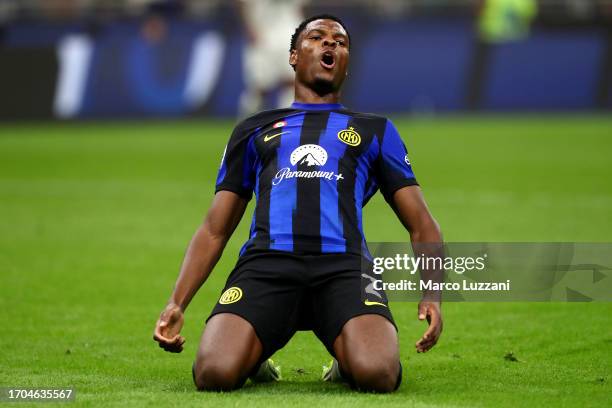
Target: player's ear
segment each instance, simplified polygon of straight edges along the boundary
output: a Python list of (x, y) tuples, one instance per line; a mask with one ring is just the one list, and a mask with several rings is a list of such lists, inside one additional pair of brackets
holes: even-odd
[(290, 65), (295, 68), (295, 66), (297, 63), (297, 51), (294, 49), (290, 51), (289, 62)]

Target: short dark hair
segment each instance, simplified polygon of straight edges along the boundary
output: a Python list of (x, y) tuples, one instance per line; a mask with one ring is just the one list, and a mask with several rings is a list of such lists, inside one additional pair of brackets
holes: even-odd
[(347, 34), (349, 41), (349, 48), (350, 46), (350, 34), (347, 29), (345, 23), (339, 18), (333, 15), (329, 14), (319, 14), (310, 17), (302, 21), (295, 31), (291, 38), (290, 47), (290, 52), (296, 49), (298, 37), (308, 24), (313, 21), (323, 19), (328, 20), (332, 20), (340, 24), (345, 30)]

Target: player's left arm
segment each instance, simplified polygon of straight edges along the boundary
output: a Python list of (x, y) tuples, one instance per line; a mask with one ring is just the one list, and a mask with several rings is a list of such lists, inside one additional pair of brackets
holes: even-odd
[[(443, 238), (438, 224), (429, 211), (419, 186), (413, 185), (398, 189), (392, 196), (391, 205), (399, 219), (410, 234), (412, 244), (415, 254), (426, 251), (428, 256), (441, 256)], [(443, 323), (439, 293), (435, 292), (428, 293), (426, 292), (418, 306), (418, 320), (428, 319), (429, 327), (415, 345), (417, 352), (425, 352), (429, 350), (437, 343), (442, 331)], [(442, 281), (441, 271), (433, 270), (421, 270), (422, 279), (431, 279), (437, 281)]]
[[(406, 147), (401, 138), (398, 131), (391, 121), (387, 120), (380, 144), (380, 151), (376, 163), (376, 174), (382, 194), (393, 209), (402, 223), (410, 234), (414, 254), (423, 254), (429, 257), (439, 257), (443, 256), (442, 236), (438, 225), (431, 214), (426, 204), (412, 168)], [(425, 291), (418, 307), (418, 318), (422, 320), (427, 319), (429, 326), (426, 332), (416, 343), (417, 352), (426, 352), (436, 344), (442, 331), (442, 316), (440, 306), (440, 296), (438, 291)], [(421, 279), (430, 280), (441, 283), (444, 271), (421, 268)]]

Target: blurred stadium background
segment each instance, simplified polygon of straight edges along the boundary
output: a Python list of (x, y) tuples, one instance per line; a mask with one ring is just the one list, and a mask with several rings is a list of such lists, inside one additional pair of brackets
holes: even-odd
[[(608, 110), (612, 109), (612, 0), (349, 0), (304, 0), (306, 14), (329, 12), (341, 15), (353, 33), (352, 71), (344, 93), (344, 102), (356, 110), (384, 112), (527, 111)], [(63, 0), (3, 0), (0, 4), (0, 63), (2, 67), (0, 105), (0, 118), (92, 118), (178, 116), (235, 116), (243, 84), (240, 52), (246, 40), (236, 10), (237, 1)]]
[[(275, 357), (282, 367), (285, 381), (278, 385), (249, 387), (234, 395), (193, 393), (190, 369), (203, 322), (216, 300), (247, 234), (253, 201), (211, 278), (186, 312), (186, 351), (178, 356), (161, 352), (151, 339), (154, 323), (169, 294), (188, 240), (207, 209), (223, 148), (236, 121), (242, 89), (242, 50), (247, 41), (233, 1), (152, 2), (143, 0), (0, 0), (0, 305), (4, 330), (0, 339), (0, 386), (77, 387), (77, 401), (86, 405), (161, 406), (243, 405), (350, 406), (381, 404), (392, 406), (610, 406), (611, 341), (609, 303), (444, 304), (445, 333), (433, 352), (417, 356), (412, 346), (425, 327), (416, 320), (414, 304), (396, 302), (392, 306), (401, 334), (406, 381), (397, 394), (385, 396), (353, 394), (339, 386), (319, 383), (318, 377), (329, 356), (311, 333), (300, 333)], [(496, 0), (484, 1), (404, 0), (306, 1), (306, 14), (333, 12), (345, 20), (353, 38), (351, 73), (345, 88), (344, 103), (352, 109), (390, 114), (404, 138), (430, 208), (442, 226), (446, 241), (599, 241), (612, 242), (612, 138), (612, 2), (600, 0)], [(407, 234), (379, 194), (365, 207), (364, 228), (369, 241), (407, 241)], [(588, 297), (588, 288), (576, 288)]]

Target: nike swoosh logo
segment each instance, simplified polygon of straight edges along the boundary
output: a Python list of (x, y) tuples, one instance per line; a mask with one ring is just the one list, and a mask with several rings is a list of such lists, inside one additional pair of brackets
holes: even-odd
[(373, 301), (365, 300), (364, 304), (367, 306), (380, 305), (378, 306), (389, 307), (386, 304), (378, 302)]
[(284, 131), (286, 132), (282, 132), (272, 135), (266, 135), (264, 138), (264, 142), (267, 142), (273, 139), (278, 136), (283, 135), (281, 134), (291, 133), (288, 131)]

